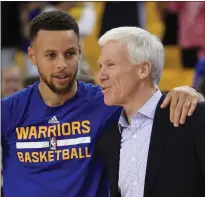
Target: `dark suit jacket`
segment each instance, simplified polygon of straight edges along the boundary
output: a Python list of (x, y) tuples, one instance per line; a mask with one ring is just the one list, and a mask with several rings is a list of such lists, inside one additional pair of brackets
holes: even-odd
[[(186, 123), (177, 128), (174, 127), (169, 118), (169, 107), (161, 110), (160, 105), (165, 97), (163, 95), (157, 107), (154, 119), (148, 156), (144, 192), (144, 197), (205, 197), (205, 103), (200, 103), (192, 116), (187, 118)], [(97, 149), (98, 154), (102, 157), (106, 167), (106, 173), (109, 178), (111, 197), (119, 197), (118, 180), (119, 163), (120, 143), (121, 138), (117, 125), (114, 125), (100, 140)]]

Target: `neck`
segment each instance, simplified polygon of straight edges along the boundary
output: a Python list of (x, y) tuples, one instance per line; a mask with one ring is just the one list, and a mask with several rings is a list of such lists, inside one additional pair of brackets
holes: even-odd
[(124, 105), (123, 105), (127, 119), (130, 125), (131, 120), (131, 117), (147, 102), (154, 94), (157, 90), (153, 85), (147, 85), (143, 84), (135, 91), (137, 92), (133, 92), (133, 93), (128, 99)]
[(68, 94), (60, 95), (58, 94), (53, 92), (45, 83), (40, 82), (39, 86), (39, 90), (42, 98), (45, 104), (49, 106), (49, 107), (53, 107), (61, 105), (65, 103), (65, 102), (69, 100), (76, 94), (77, 90), (77, 81), (75, 81), (73, 86), (70, 92), (66, 93)]

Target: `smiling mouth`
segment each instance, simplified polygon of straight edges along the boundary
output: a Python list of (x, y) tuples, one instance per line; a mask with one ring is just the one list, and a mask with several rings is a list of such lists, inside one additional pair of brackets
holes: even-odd
[(61, 75), (63, 76), (53, 76), (56, 78), (61, 79), (65, 79), (69, 77), (65, 75)]
[(111, 87), (105, 87), (107, 88), (102, 88), (103, 93), (107, 92)]

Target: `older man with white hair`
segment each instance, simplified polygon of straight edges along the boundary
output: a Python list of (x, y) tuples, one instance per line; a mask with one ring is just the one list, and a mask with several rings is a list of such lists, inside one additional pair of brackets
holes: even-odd
[[(122, 197), (205, 197), (205, 129), (205, 102), (199, 103), (194, 114), (185, 121), (180, 119), (181, 127), (174, 127), (169, 120), (169, 108), (163, 109), (160, 106), (164, 100), (164, 96), (158, 87), (163, 69), (164, 61), (164, 49), (162, 43), (157, 37), (142, 29), (135, 27), (120, 27), (111, 30), (104, 34), (99, 40), (99, 44), (101, 48), (101, 54), (98, 63), (100, 67), (99, 80), (102, 84), (105, 104), (110, 106), (115, 105), (123, 106), (123, 110), (119, 120), (118, 128), (112, 128), (109, 135), (104, 136), (101, 142), (101, 149), (116, 149), (109, 157), (106, 156), (107, 152), (103, 152), (104, 162), (106, 163), (109, 174), (111, 185), (116, 186), (117, 182)], [(190, 105), (189, 99), (185, 104), (185, 108), (182, 113), (186, 113)], [(179, 109), (183, 106), (179, 101)], [(115, 175), (118, 173), (119, 168), (119, 177)], [(116, 139), (111, 141), (109, 138)]]

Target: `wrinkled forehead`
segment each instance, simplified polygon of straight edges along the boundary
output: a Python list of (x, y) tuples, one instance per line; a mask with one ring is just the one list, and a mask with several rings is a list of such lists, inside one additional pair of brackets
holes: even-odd
[(129, 56), (128, 51), (127, 45), (124, 44), (118, 41), (110, 41), (101, 46), (100, 51), (100, 56), (98, 60), (98, 64), (102, 64), (103, 62), (112, 61), (121, 61), (123, 59), (128, 59)]

